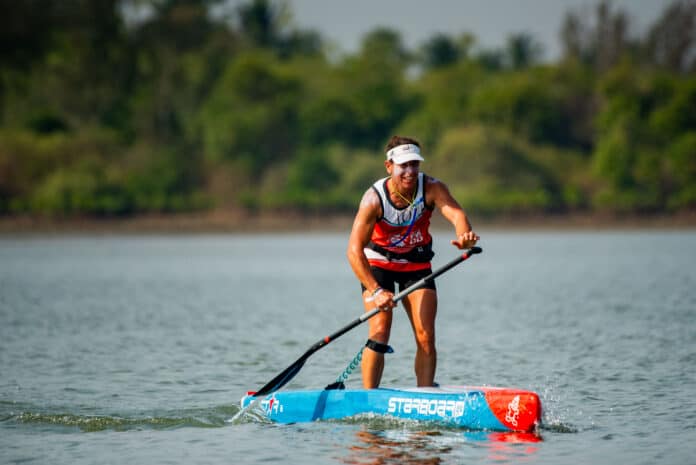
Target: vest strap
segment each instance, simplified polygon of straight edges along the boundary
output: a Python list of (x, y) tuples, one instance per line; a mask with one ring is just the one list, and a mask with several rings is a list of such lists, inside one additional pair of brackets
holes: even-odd
[(388, 250), (370, 241), (367, 245), (368, 248), (377, 252), (384, 256), (389, 260), (404, 259), (410, 262), (417, 263), (427, 263), (431, 261), (435, 254), (432, 249), (432, 242), (424, 245), (415, 247), (409, 251), (404, 253), (399, 253)]

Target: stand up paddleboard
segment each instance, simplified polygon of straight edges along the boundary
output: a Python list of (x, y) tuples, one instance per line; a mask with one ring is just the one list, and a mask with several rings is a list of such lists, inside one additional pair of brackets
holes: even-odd
[[(311, 422), (317, 420), (342, 419), (368, 414), (390, 416), (401, 419), (425, 421), (478, 430), (525, 432), (531, 431), (541, 422), (541, 405), (537, 393), (515, 389), (488, 387), (448, 386), (434, 388), (374, 389), (333, 389), (277, 392), (297, 374), (309, 357), (320, 349), (347, 332), (380, 312), (378, 307), (364, 314), (336, 332), (319, 340), (294, 362), (260, 389), (249, 393), (241, 399), (242, 412), (255, 401), (259, 401), (265, 415), (272, 421), (283, 423)], [(395, 304), (409, 294), (474, 255), (482, 252), (481, 247), (473, 247), (397, 294), (392, 299)]]
[[(344, 419), (364, 415), (377, 415), (402, 419), (431, 422), (449, 426), (478, 430), (521, 432), (532, 432), (541, 422), (541, 404), (537, 393), (524, 390), (492, 387), (445, 386), (434, 388), (396, 388), (328, 390), (303, 390), (276, 392), (261, 398), (260, 406), (267, 418), (277, 423), (292, 423)], [(241, 399), (242, 408), (251, 404), (257, 397), (251, 392)]]

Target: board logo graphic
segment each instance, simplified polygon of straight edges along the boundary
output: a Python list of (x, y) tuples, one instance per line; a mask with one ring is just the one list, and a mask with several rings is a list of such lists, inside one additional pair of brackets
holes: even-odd
[(261, 407), (266, 411), (264, 412), (268, 415), (282, 413), (283, 411), (283, 406), (279, 400), (274, 396), (269, 399), (263, 400), (261, 403)]
[(505, 418), (505, 420), (511, 424), (516, 427), (518, 426), (519, 410), (519, 406), (520, 396), (516, 395), (508, 405), (507, 412)]
[(464, 415), (465, 405), (464, 401), (459, 401), (438, 399), (418, 398), (396, 397), (390, 397), (388, 400), (388, 413), (415, 415), (437, 416), (443, 418), (457, 418)]

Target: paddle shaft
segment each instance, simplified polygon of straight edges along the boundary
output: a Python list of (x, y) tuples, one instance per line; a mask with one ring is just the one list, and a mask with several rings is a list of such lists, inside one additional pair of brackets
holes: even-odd
[[(294, 377), (311, 355), (320, 349), (362, 323), (378, 314), (381, 310), (377, 307), (365, 313), (334, 333), (319, 340), (306, 351), (300, 358), (260, 389), (251, 395), (257, 397), (274, 392), (282, 387)], [(392, 301), (397, 303), (409, 294), (423, 286), (434, 279), (475, 254), (481, 253), (482, 249), (479, 247), (472, 247), (472, 248), (413, 284), (407, 288), (394, 295)]]

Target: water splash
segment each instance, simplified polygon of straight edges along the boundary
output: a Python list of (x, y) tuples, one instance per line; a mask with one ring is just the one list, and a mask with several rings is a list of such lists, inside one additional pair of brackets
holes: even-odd
[(569, 419), (573, 416), (574, 412), (567, 407), (567, 403), (564, 399), (564, 395), (557, 390), (556, 383), (547, 378), (546, 382), (538, 391), (542, 402), (543, 410), (542, 423), (539, 430), (557, 433), (575, 433), (580, 432), (578, 428), (570, 423)]
[(266, 415), (260, 402), (255, 399), (252, 403), (243, 408), (237, 407), (237, 412), (230, 418), (226, 420), (226, 424), (236, 425), (250, 423), (260, 423), (271, 424), (273, 423)]

